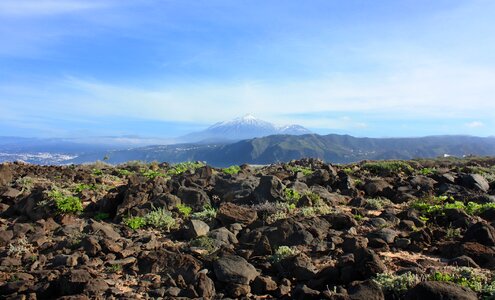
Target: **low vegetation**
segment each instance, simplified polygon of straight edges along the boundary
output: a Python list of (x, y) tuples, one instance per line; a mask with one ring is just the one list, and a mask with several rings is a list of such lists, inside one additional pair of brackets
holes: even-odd
[(83, 206), (81, 200), (77, 197), (67, 194), (67, 191), (56, 189), (48, 192), (48, 196), (55, 204), (57, 211), (62, 214), (75, 214), (83, 211)]
[(271, 260), (274, 262), (278, 262), (282, 260), (287, 258), (292, 257), (298, 254), (299, 252), (295, 247), (283, 246), (279, 246), (273, 255), (272, 254)]
[(369, 162), (362, 165), (363, 169), (368, 171), (373, 174), (378, 175), (388, 172), (403, 172), (409, 174), (411, 174), (414, 170), (411, 165), (406, 162), (400, 161), (381, 161), (379, 162)]
[(238, 174), (241, 170), (242, 169), (238, 166), (236, 165), (232, 165), (234, 166), (231, 166), (227, 168), (222, 169), (222, 170), (225, 174), (234, 175)]
[(167, 171), (167, 175), (172, 176), (174, 176), (182, 174), (188, 171), (193, 172), (197, 169), (205, 166), (205, 164), (201, 162), (183, 162), (177, 164), (173, 166)]
[(201, 220), (206, 221), (210, 221), (216, 218), (217, 212), (217, 210), (213, 207), (209, 205), (208, 205), (204, 207), (202, 211), (193, 213), (192, 216), (192, 218)]
[(125, 218), (123, 221), (123, 223), (133, 230), (136, 230), (146, 226), (155, 228), (160, 229), (164, 229), (168, 231), (176, 225), (176, 220), (173, 218), (171, 213), (164, 208), (158, 208), (154, 209), (143, 217), (138, 216)]

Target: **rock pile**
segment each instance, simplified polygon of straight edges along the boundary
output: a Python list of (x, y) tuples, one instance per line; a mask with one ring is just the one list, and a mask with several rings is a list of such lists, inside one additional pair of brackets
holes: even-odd
[(7, 299), (172, 299), (182, 298), (223, 299), (229, 298), (267, 299), (471, 299), (495, 297), (495, 159), (483, 158), (407, 161), (363, 162), (351, 165), (331, 165), (315, 159), (306, 159), (262, 167), (244, 166), (218, 169), (199, 163), (185, 163), (176, 165), (129, 163), (117, 167), (104, 164), (60, 166), (39, 166), (20, 163), (0, 164), (0, 297)]

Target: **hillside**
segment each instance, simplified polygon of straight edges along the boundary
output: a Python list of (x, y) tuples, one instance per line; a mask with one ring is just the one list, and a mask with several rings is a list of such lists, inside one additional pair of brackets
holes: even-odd
[(495, 292), (495, 158), (452, 159), (439, 160), (363, 162), (350, 165), (330, 165), (314, 159), (306, 159), (263, 167), (244, 166), (218, 169), (199, 163), (184, 163), (179, 165), (130, 163), (118, 167), (104, 164), (61, 166), (42, 166), (19, 163), (0, 164), (0, 299), (342, 299), (346, 300), (369, 299), (385, 300), (418, 299), (494, 299)]
[(279, 162), (284, 162), (305, 157), (319, 158), (332, 163), (345, 163), (354, 162), (366, 159), (405, 159), (438, 157), (446, 154), (459, 157), (467, 155), (495, 155), (495, 137), (486, 138), (465, 136), (436, 136), (416, 138), (358, 138), (346, 135), (327, 135), (323, 136), (313, 134), (300, 136), (288, 135), (277, 135), (240, 141), (235, 143), (225, 144), (190, 144), (159, 146), (153, 146), (85, 155), (69, 161), (76, 163), (92, 162), (107, 156), (110, 163), (120, 163), (132, 160), (181, 162), (198, 160), (205, 161), (214, 166), (226, 166), (245, 163), (256, 164), (267, 164)]

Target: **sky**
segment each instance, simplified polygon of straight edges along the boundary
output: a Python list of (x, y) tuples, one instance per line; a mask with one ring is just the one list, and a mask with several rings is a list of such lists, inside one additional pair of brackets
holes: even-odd
[(50, 137), (133, 136), (168, 138), (199, 130), (219, 121), (229, 120), (249, 113), (276, 124), (300, 124), (320, 134), (335, 133), (374, 137), (388, 137), (463, 134), (482, 136), (495, 136), (495, 0), (326, 0), (302, 1), (284, 0), (262, 1), (198, 0), (1, 0), (0, 8), (0, 136)]

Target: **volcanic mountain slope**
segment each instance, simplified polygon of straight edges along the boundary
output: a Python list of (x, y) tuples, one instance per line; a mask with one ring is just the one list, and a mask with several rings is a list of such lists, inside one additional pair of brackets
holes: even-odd
[(253, 138), (279, 134), (294, 135), (310, 134), (312, 132), (299, 125), (289, 125), (279, 126), (269, 122), (264, 121), (248, 114), (242, 117), (227, 121), (217, 123), (202, 131), (191, 133), (185, 136), (178, 138), (178, 141), (184, 143), (195, 143), (199, 142), (203, 143), (220, 142), (230, 142)]
[(6, 299), (99, 299), (192, 298), (215, 299), (229, 298), (330, 299), (493, 299), (495, 292), (494, 273), (495, 264), (495, 158), (458, 159), (408, 161), (364, 162), (350, 165), (334, 166), (312, 158), (260, 168), (247, 165), (217, 170), (201, 163), (185, 163), (176, 165), (132, 163), (116, 167), (104, 164), (61, 166), (38, 166), (18, 163), (0, 164), (0, 296)]
[(438, 136), (415, 138), (358, 138), (346, 135), (318, 135), (313, 134), (300, 136), (282, 135), (277, 135), (240, 141), (235, 143), (225, 144), (192, 144), (157, 146), (153, 146), (106, 152), (88, 155), (83, 155), (67, 162), (77, 163), (92, 162), (107, 156), (110, 163), (121, 163), (132, 160), (153, 161), (165, 161), (176, 162), (192, 160), (205, 161), (212, 165), (221, 167), (230, 165), (247, 163), (254, 164), (267, 164), (288, 161), (305, 157), (319, 158), (332, 163), (348, 163), (368, 159), (405, 159), (438, 157), (447, 154), (460, 157), (467, 155), (495, 155), (495, 138), (486, 138), (466, 136)]

